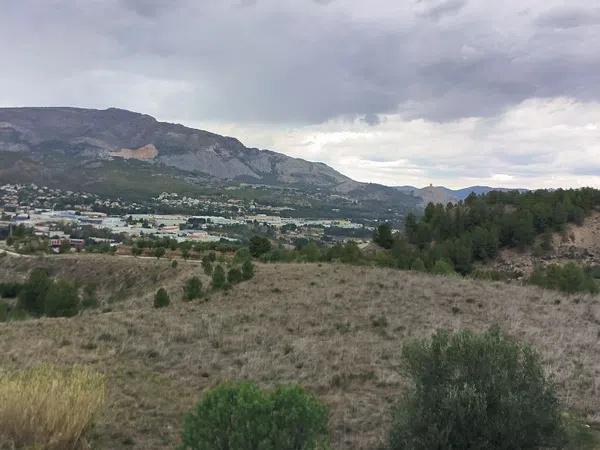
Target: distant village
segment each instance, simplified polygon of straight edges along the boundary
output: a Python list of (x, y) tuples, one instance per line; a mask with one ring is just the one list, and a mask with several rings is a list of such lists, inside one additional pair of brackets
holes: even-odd
[[(185, 197), (174, 193), (162, 193), (152, 200), (164, 209), (190, 210), (204, 207), (211, 212), (220, 212), (224, 215), (161, 214), (143, 211), (149, 209), (147, 205), (115, 199), (104, 199), (95, 194), (67, 191), (29, 184), (7, 184), (0, 187), (0, 240), (8, 239), (17, 227), (29, 229), (34, 235), (46, 239), (50, 249), (56, 252), (69, 246), (72, 251), (81, 250), (91, 244), (118, 246), (125, 239), (149, 238), (154, 239), (168, 238), (180, 242), (190, 241), (201, 242), (238, 241), (247, 227), (266, 227), (273, 238), (290, 243), (298, 239), (339, 241), (349, 238), (361, 241), (360, 236), (371, 235), (371, 228), (343, 219), (312, 219), (283, 217), (277, 213), (285, 209), (266, 205), (244, 204), (241, 200), (231, 199), (224, 202)], [(73, 232), (82, 229), (88, 230), (84, 235)]]

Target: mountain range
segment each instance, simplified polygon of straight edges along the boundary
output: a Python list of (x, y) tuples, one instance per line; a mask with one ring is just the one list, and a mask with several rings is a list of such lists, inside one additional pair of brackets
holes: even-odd
[(403, 209), (415, 207), (418, 201), (411, 195), (383, 185), (357, 182), (324, 164), (291, 157), (272, 151), (246, 147), (238, 139), (180, 125), (158, 121), (151, 116), (115, 108), (101, 110), (64, 107), (27, 107), (23, 108), (0, 108), (0, 182), (32, 182), (75, 190), (136, 196), (153, 194), (165, 190), (203, 189), (208, 186), (225, 186), (243, 183), (256, 185), (291, 188), (332, 197), (338, 196), (352, 202), (379, 202), (389, 207)]
[(513, 190), (525, 191), (527, 189), (514, 189), (485, 186), (473, 186), (454, 190), (443, 186), (435, 186), (431, 185), (423, 188), (419, 188), (412, 186), (399, 186), (395, 187), (398, 191), (412, 195), (421, 199), (421, 204), (425, 205), (431, 202), (445, 204), (450, 202), (454, 203), (466, 199), (470, 194), (483, 195), (493, 191), (498, 191), (507, 192)]

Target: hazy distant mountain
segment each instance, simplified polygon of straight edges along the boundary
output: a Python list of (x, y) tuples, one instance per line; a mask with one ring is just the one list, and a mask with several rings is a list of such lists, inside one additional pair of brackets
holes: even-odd
[(290, 157), (276, 152), (246, 147), (237, 139), (186, 127), (182, 125), (160, 122), (150, 116), (114, 108), (99, 110), (63, 107), (48, 108), (0, 108), (0, 182), (30, 181), (51, 185), (63, 185), (71, 189), (100, 188), (111, 182), (116, 170), (121, 176), (128, 171), (145, 174), (148, 180), (157, 175), (181, 179), (189, 176), (210, 181), (279, 185), (320, 190), (359, 200), (375, 200), (403, 206), (415, 206), (415, 199), (387, 186), (357, 182), (339, 173), (327, 165)]
[(419, 188), (412, 186), (399, 186), (395, 188), (402, 192), (413, 195), (421, 199), (422, 203), (426, 204), (430, 202), (444, 204), (450, 202), (457, 202), (465, 199), (472, 193), (479, 195), (485, 194), (492, 191), (499, 191), (506, 192), (515, 189), (499, 188), (484, 186), (473, 186), (465, 188), (453, 190), (442, 186), (428, 186), (423, 188)]

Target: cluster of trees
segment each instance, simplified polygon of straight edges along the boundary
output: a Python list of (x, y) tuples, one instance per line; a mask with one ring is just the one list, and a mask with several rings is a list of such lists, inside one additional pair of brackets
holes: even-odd
[[(179, 251), (183, 258), (187, 259), (209, 251), (218, 251), (224, 253), (231, 253), (240, 248), (240, 244), (234, 243), (228, 241), (210, 242), (189, 242), (191, 241), (178, 242), (174, 239), (168, 238), (142, 238), (131, 242), (131, 252), (133, 256), (149, 255), (160, 258), (166, 254), (167, 250), (173, 251)], [(195, 256), (192, 252), (196, 252)]]
[(474, 261), (485, 261), (495, 257), (500, 248), (513, 247), (524, 249), (533, 245), (537, 236), (556, 231), (563, 231), (566, 224), (571, 223), (582, 224), (587, 213), (600, 205), (600, 191), (589, 188), (568, 190), (520, 192), (516, 191), (504, 192), (493, 191), (483, 196), (471, 195), (463, 203), (442, 205), (430, 203), (425, 209), (423, 216), (418, 220), (413, 214), (407, 217), (405, 225), (405, 238), (390, 243), (389, 234), (384, 230), (379, 230), (374, 237), (386, 248), (400, 247), (394, 253), (402, 255), (397, 264), (403, 268), (420, 265), (419, 258), (427, 270), (431, 270), (437, 262), (441, 260), (452, 265), (456, 271), (462, 274), (471, 273)]
[[(202, 260), (202, 267), (205, 274), (211, 277), (211, 284), (210, 288), (214, 291), (218, 290), (227, 289), (240, 282), (249, 280), (254, 277), (254, 265), (250, 258), (248, 248), (244, 247), (238, 250), (235, 255), (227, 272), (223, 266), (217, 262), (217, 258), (215, 252), (211, 252), (205, 255)], [(183, 300), (190, 301), (203, 298), (205, 293), (201, 279), (197, 276), (193, 276), (186, 281), (183, 287)], [(154, 307), (158, 308), (167, 307), (170, 303), (170, 297), (168, 293), (164, 288), (160, 288), (156, 293), (154, 299)]]
[[(452, 333), (440, 331), (431, 338), (409, 342), (402, 350), (403, 373), (409, 377), (409, 388), (398, 400), (393, 410), (393, 420), (386, 448), (390, 450), (471, 449), (498, 449), (580, 448), (590, 435), (583, 425), (563, 415), (553, 383), (547, 378), (539, 356), (534, 350), (513, 340), (495, 328), (479, 334), (468, 331)], [(329, 448), (328, 429), (328, 410), (316, 397), (297, 386), (285, 386), (266, 391), (249, 382), (233, 383), (229, 382), (210, 389), (184, 419), (181, 437), (181, 450), (244, 450), (264, 449), (291, 450), (313, 450)]]
[(23, 284), (13, 283), (2, 283), (2, 297), (19, 297), (15, 309), (11, 313), (17, 317), (26, 314), (36, 317), (44, 316), (53, 317), (71, 317), (77, 314), (82, 308), (96, 307), (98, 303), (95, 293), (95, 287), (91, 285), (85, 285), (81, 296), (79, 287), (75, 284), (63, 279), (52, 279), (45, 269), (37, 268), (32, 270), (27, 281)]
[(42, 237), (35, 235), (33, 229), (26, 227), (22, 224), (21, 224), (12, 228), (10, 236), (6, 240), (7, 245), (13, 247), (18, 252), (24, 254), (29, 254), (46, 253), (49, 249), (48, 240)]
[(546, 267), (539, 267), (535, 269), (528, 281), (532, 284), (549, 289), (559, 290), (563, 292), (571, 294), (579, 292), (588, 292), (594, 294), (599, 292), (599, 288), (590, 270), (585, 270), (573, 263), (568, 263), (564, 265), (553, 264)]

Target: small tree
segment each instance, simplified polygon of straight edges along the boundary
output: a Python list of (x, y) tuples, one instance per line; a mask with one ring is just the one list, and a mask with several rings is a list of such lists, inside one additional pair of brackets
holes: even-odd
[(77, 289), (75, 285), (64, 280), (58, 280), (50, 285), (46, 295), (44, 309), (45, 314), (50, 317), (71, 317), (77, 314), (78, 310), (79, 300)]
[(229, 284), (236, 284), (242, 281), (243, 277), (242, 276), (242, 272), (236, 267), (230, 268), (227, 274), (227, 279)]
[(247, 259), (242, 265), (242, 279), (244, 280), (248, 280), (254, 277), (254, 266), (251, 260)]
[(226, 279), (225, 272), (222, 266), (218, 265), (214, 268), (212, 275), (212, 287), (215, 289), (221, 289), (225, 287), (227, 283), (226, 284)]
[(173, 269), (177, 268), (178, 265), (178, 261), (174, 259), (171, 262), (171, 266)]
[(164, 288), (160, 288), (156, 293), (154, 299), (154, 307), (156, 308), (160, 308), (167, 307), (170, 303), (170, 298), (167, 292)]
[(153, 252), (154, 256), (158, 259), (165, 255), (166, 251), (164, 247), (156, 247)]
[(255, 236), (250, 239), (249, 244), (249, 248), (250, 254), (254, 257), (259, 257), (264, 254), (270, 251), (272, 247), (270, 242), (267, 238), (259, 236)]
[(45, 298), (48, 290), (52, 282), (46, 270), (37, 268), (32, 270), (27, 282), (23, 286), (19, 294), (19, 308), (24, 310), (33, 315), (40, 315), (44, 313)]
[(249, 383), (227, 383), (216, 387), (207, 393), (193, 410), (184, 418), (181, 450), (250, 450), (261, 449), (284, 450), (314, 450), (327, 448), (327, 409), (313, 396), (296, 386), (282, 387), (270, 392), (261, 391), (256, 385)]
[(374, 233), (373, 237), (373, 241), (382, 247), (386, 249), (391, 249), (393, 245), (394, 241), (390, 224), (385, 223), (378, 226)]
[(202, 260), (202, 267), (204, 271), (205, 274), (209, 276), (213, 273), (213, 268), (211, 260), (209, 256), (210, 255), (205, 255)]
[(538, 355), (533, 350), (506, 337), (496, 328), (482, 334), (464, 331), (453, 334), (438, 332), (429, 340), (414, 341), (403, 348), (402, 357), (406, 374), (412, 382), (412, 386), (396, 408), (390, 439), (390, 450), (410, 449), (421, 450), (454, 448), (459, 449), (534, 449), (559, 446), (564, 442), (558, 401), (553, 387), (547, 380)]
[(131, 246), (131, 251), (132, 255), (137, 257), (138, 256), (142, 255), (143, 252), (143, 248), (137, 246), (133, 246), (132, 248)]
[(456, 274), (450, 263), (445, 260), (441, 259), (436, 261), (431, 271), (433, 274), (440, 275), (451, 275)]
[(96, 308), (99, 304), (96, 294), (97, 286), (92, 283), (85, 285), (83, 289), (83, 295), (81, 305), (84, 308)]
[(187, 281), (184, 287), (184, 298), (189, 301), (196, 299), (201, 298), (202, 294), (202, 282), (198, 277), (194, 276)]

